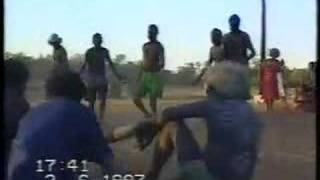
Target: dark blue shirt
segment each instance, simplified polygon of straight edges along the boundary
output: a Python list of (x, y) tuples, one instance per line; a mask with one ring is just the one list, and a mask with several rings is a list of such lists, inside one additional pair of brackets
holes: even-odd
[[(43, 180), (45, 175), (52, 174), (59, 180), (68, 180), (77, 179), (75, 176), (76, 174), (66, 167), (68, 160), (77, 159), (77, 165), (80, 166), (80, 161), (85, 160), (91, 162), (95, 162), (103, 166), (107, 170), (111, 170), (113, 156), (112, 151), (105, 139), (97, 121), (95, 114), (90, 110), (81, 104), (71, 100), (63, 99), (54, 99), (35, 108), (22, 119), (20, 124), (17, 136), (13, 142), (12, 147), (12, 151), (9, 162), (8, 180)], [(42, 173), (35, 171), (38, 169), (37, 162), (39, 159), (44, 161), (47, 159), (52, 159), (57, 161), (52, 167), (52, 171), (48, 173), (48, 163), (44, 163), (42, 168), (46, 171)]]

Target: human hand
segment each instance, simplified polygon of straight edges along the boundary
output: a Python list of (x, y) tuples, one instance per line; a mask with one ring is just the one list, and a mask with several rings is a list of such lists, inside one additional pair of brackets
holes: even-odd
[(135, 133), (136, 139), (138, 146), (139, 150), (143, 150), (152, 143), (153, 140), (157, 133), (157, 126), (155, 122), (145, 121), (138, 123), (135, 129)]

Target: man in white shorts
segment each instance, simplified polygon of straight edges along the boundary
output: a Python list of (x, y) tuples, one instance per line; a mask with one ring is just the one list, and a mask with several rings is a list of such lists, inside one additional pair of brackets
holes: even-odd
[(87, 97), (90, 104), (90, 108), (94, 110), (94, 107), (97, 96), (100, 101), (100, 108), (99, 117), (103, 120), (104, 114), (106, 101), (108, 89), (108, 80), (106, 76), (106, 71), (105, 62), (108, 62), (113, 72), (120, 81), (122, 78), (117, 71), (112, 62), (110, 56), (108, 49), (101, 46), (102, 42), (102, 37), (100, 33), (95, 33), (92, 40), (95, 47), (89, 48), (85, 54), (85, 62), (81, 68), (81, 72), (84, 72), (85, 67), (87, 66), (87, 71), (85, 76), (85, 80), (87, 88)]

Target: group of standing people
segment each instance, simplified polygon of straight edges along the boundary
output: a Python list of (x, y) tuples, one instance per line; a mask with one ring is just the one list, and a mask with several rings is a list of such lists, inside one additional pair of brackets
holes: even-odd
[[(156, 39), (159, 32), (157, 25), (149, 25), (148, 34), (149, 41), (143, 45), (143, 62), (141, 65), (138, 77), (139, 85), (137, 92), (135, 92), (134, 103), (143, 114), (147, 117), (153, 117), (157, 112), (157, 99), (162, 96), (163, 88), (163, 81), (160, 75), (160, 71), (165, 67), (165, 61), (164, 46)], [(90, 109), (94, 109), (97, 97), (100, 101), (100, 110), (99, 117), (103, 120), (108, 88), (108, 79), (106, 75), (107, 74), (105, 65), (106, 61), (115, 75), (120, 81), (125, 81), (124, 76), (120, 75), (114, 65), (110, 57), (110, 54), (108, 49), (102, 46), (103, 39), (101, 34), (97, 33), (93, 35), (92, 41), (94, 46), (86, 51), (84, 64), (82, 66), (80, 71), (87, 88), (87, 92), (86, 96), (89, 102)], [(53, 34), (49, 40), (49, 44), (53, 46), (54, 50), (53, 53), (54, 65), (53, 72), (61, 72), (69, 68), (66, 51), (61, 44), (62, 40), (57, 34)], [(147, 110), (142, 102), (141, 98), (149, 94), (150, 100), (151, 113)]]
[[(142, 51), (143, 53), (143, 61), (138, 76), (139, 86), (134, 94), (133, 102), (139, 110), (143, 113), (146, 118), (156, 118), (157, 114), (157, 100), (162, 97), (164, 84), (161, 73), (165, 66), (165, 49), (161, 42), (156, 39), (160, 31), (154, 23), (148, 27), (148, 35), (149, 41), (143, 45)], [(93, 35), (92, 41), (94, 46), (86, 51), (84, 64), (81, 68), (81, 73), (87, 88), (87, 98), (92, 109), (94, 108), (97, 97), (100, 101), (100, 110), (99, 117), (103, 120), (108, 88), (108, 79), (106, 76), (105, 62), (108, 62), (113, 72), (120, 81), (125, 81), (125, 78), (118, 73), (111, 60), (109, 50), (102, 46), (102, 35), (98, 33)], [(255, 51), (249, 36), (246, 32), (240, 30), (240, 17), (235, 14), (230, 17), (229, 21), (231, 32), (224, 35), (220, 29), (214, 28), (211, 34), (211, 40), (213, 44), (212, 48), (210, 50), (209, 59), (206, 66), (203, 70), (199, 77), (195, 80), (195, 84), (200, 80), (205, 73), (206, 69), (214, 62), (228, 61), (240, 63), (245, 66), (248, 66), (249, 60), (255, 56)], [(53, 46), (54, 71), (61, 71), (69, 68), (66, 51), (61, 44), (62, 40), (57, 34), (53, 34), (49, 40), (49, 44)], [(141, 98), (145, 97), (148, 94), (151, 112), (149, 112), (143, 103)], [(248, 49), (250, 52), (249, 56), (247, 53)]]

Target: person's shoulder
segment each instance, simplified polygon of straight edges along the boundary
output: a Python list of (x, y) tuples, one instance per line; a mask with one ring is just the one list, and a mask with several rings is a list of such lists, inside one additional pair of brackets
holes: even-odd
[(60, 48), (58, 48), (58, 51), (61, 51), (66, 52), (66, 50), (64, 46), (60, 46)]
[(101, 47), (101, 50), (107, 52), (109, 52), (108, 48), (105, 47)]
[(142, 47), (144, 48), (150, 46), (152, 42), (148, 41), (149, 42), (144, 43)]
[(159, 41), (157, 41), (157, 43), (161, 49), (165, 49), (164, 48), (163, 44)]
[(155, 41), (154, 43), (158, 45), (162, 46), (162, 43), (159, 41)]
[(92, 47), (86, 50), (86, 54), (91, 53), (93, 52), (94, 48), (95, 47)]
[(223, 45), (222, 44), (217, 46), (212, 46), (210, 47), (210, 51), (219, 51), (223, 49)]
[(240, 31), (240, 35), (243, 37), (248, 38), (250, 37), (248, 33), (244, 31)]
[(230, 32), (226, 33), (223, 35), (223, 38), (228, 38), (233, 35), (232, 34), (231, 32)]
[(216, 46), (211, 46), (209, 50), (210, 50), (211, 53), (214, 51), (215, 47)]

